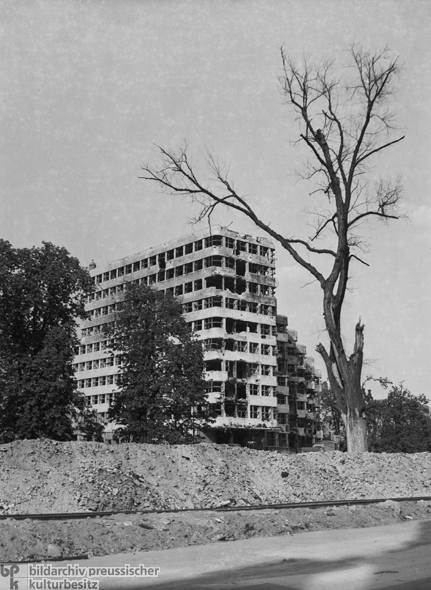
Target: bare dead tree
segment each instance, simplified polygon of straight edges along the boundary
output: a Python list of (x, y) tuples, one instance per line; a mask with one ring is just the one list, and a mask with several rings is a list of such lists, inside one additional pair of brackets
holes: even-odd
[[(286, 249), (295, 261), (309, 272), (320, 285), (323, 293), (323, 315), (330, 343), (329, 349), (319, 342), (316, 349), (322, 357), (328, 372), (328, 378), (346, 427), (348, 451), (362, 452), (367, 450), (365, 403), (361, 383), (364, 343), (364, 327), (360, 319), (356, 325), (353, 352), (348, 354), (341, 334), (341, 315), (349, 278), (349, 270), (353, 261), (369, 265), (364, 259), (361, 236), (357, 233), (363, 222), (375, 219), (386, 220), (400, 218), (399, 203), (402, 191), (399, 179), (392, 181), (381, 180), (372, 188), (370, 184), (369, 166), (374, 156), (401, 141), (403, 137), (394, 137), (393, 115), (389, 103), (399, 71), (398, 60), (386, 49), (379, 53), (369, 53), (354, 45), (350, 50), (351, 64), (345, 68), (338, 67), (334, 61), (312, 62), (306, 58), (298, 64), (281, 49), (282, 71), (280, 82), (285, 101), (293, 111), (300, 128), (299, 141), (306, 145), (310, 154), (306, 169), (306, 180), (313, 182), (322, 196), (316, 215), (317, 222), (312, 235), (306, 238), (293, 237), (285, 231), (281, 234), (259, 217), (246, 199), (239, 194), (214, 156), (208, 154), (209, 180), (202, 182), (191, 162), (186, 145), (174, 151), (160, 147), (161, 163), (159, 167), (143, 165), (144, 179), (152, 181), (171, 194), (190, 197), (200, 205), (199, 220), (211, 216), (216, 207), (224, 205), (245, 215)], [(318, 270), (326, 268), (330, 260), (330, 271)]]

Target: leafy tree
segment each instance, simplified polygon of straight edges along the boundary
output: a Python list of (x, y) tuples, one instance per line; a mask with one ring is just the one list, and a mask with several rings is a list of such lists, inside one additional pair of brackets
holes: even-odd
[(97, 412), (86, 405), (78, 413), (76, 420), (76, 428), (87, 442), (88, 441), (103, 442), (103, 437), (104, 427), (98, 419)]
[(398, 205), (401, 194), (401, 183), (381, 180), (373, 185), (367, 176), (371, 164), (381, 152), (401, 141), (403, 137), (392, 138), (393, 122), (390, 101), (400, 66), (387, 49), (380, 53), (369, 53), (354, 45), (351, 49), (349, 67), (337, 66), (334, 60), (312, 61), (306, 58), (298, 64), (281, 49), (283, 72), (280, 78), (281, 89), (287, 104), (293, 112), (300, 129), (298, 143), (303, 144), (310, 155), (304, 178), (313, 185), (318, 204), (315, 213), (316, 224), (312, 236), (296, 237), (296, 227), (277, 231), (271, 223), (263, 219), (250, 204), (235, 188), (227, 173), (214, 156), (209, 155), (207, 162), (212, 180), (202, 180), (185, 147), (178, 150), (160, 149), (162, 162), (157, 166), (145, 165), (143, 178), (152, 181), (171, 194), (190, 197), (202, 207), (198, 219), (209, 218), (216, 208), (223, 205), (245, 215), (280, 244), (300, 266), (306, 269), (322, 289), (324, 319), (329, 339), (329, 349), (319, 342), (317, 349), (325, 362), (329, 381), (345, 426), (349, 451), (367, 451), (367, 431), (364, 413), (365, 403), (361, 386), (364, 340), (364, 327), (360, 320), (356, 325), (353, 351), (349, 354), (342, 337), (341, 322), (342, 310), (353, 261), (367, 264), (363, 259), (363, 241), (357, 232), (365, 221), (395, 219), (399, 217)]
[(76, 332), (76, 317), (84, 317), (85, 300), (92, 287), (91, 279), (87, 271), (81, 267), (78, 260), (70, 256), (66, 249), (45, 242), (41, 248), (16, 249), (7, 241), (0, 240), (0, 441), (6, 442), (14, 439), (46, 437), (61, 440), (73, 439), (73, 422), (78, 408), (83, 407), (84, 397), (77, 391), (72, 366), (77, 341)]
[(370, 435), (369, 439), (371, 452), (398, 452), (409, 453), (431, 451), (431, 419), (428, 405), (429, 401), (424, 395), (415, 396), (401, 384), (393, 386), (386, 399), (380, 400), (374, 400), (372, 407), (368, 415)]
[(201, 343), (195, 338), (182, 313), (181, 305), (169, 294), (164, 294), (144, 285), (131, 285), (127, 287), (122, 309), (117, 314), (114, 326), (109, 333), (112, 340), (112, 350), (121, 353), (121, 366), (118, 383), (119, 389), (109, 410), (109, 418), (116, 421), (120, 428), (116, 430), (116, 438), (136, 442), (164, 442), (175, 443), (188, 442), (193, 439), (195, 429), (204, 425), (209, 420), (209, 411), (205, 391), (203, 351)]

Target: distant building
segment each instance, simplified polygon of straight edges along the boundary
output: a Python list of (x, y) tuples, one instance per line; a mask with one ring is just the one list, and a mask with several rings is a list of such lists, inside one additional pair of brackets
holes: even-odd
[(314, 358), (306, 356), (306, 347), (297, 343), (297, 332), (287, 328), (287, 316), (277, 315), (277, 385), (278, 419), (279, 426), (285, 427), (288, 434), (288, 445), (290, 449), (299, 450), (303, 447), (311, 447), (314, 441), (318, 425), (318, 414), (316, 404), (316, 393), (320, 391), (321, 376), (320, 371), (314, 368)]
[[(100, 267), (91, 264), (90, 273), (96, 283), (96, 290), (86, 306), (91, 316), (80, 325), (80, 347), (74, 363), (79, 387), (89, 399), (89, 403), (97, 410), (101, 421), (106, 422), (106, 414), (115, 393), (120, 358), (109, 355), (103, 326), (112, 321), (124, 294), (125, 285), (130, 282), (142, 283), (172, 294), (181, 301), (186, 319), (203, 342), (208, 399), (217, 415), (216, 424), (200, 435), (214, 442), (246, 445), (254, 448), (297, 449), (313, 438), (314, 391), (319, 379), (309, 362), (304, 358), (305, 348), (296, 344), (296, 333), (287, 329), (287, 317), (277, 315), (274, 245), (270, 240), (237, 233), (222, 227), (214, 227), (146, 250)], [(113, 424), (106, 424), (105, 440), (112, 440)]]

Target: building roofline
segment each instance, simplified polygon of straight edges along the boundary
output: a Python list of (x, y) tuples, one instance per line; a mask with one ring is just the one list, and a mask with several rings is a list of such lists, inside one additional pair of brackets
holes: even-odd
[(123, 257), (118, 258), (100, 265), (93, 266), (90, 271), (92, 276), (104, 272), (104, 269), (112, 267), (113, 265), (122, 264), (137, 257), (144, 256), (151, 256), (151, 252), (157, 252), (161, 250), (168, 250), (175, 246), (180, 246), (182, 242), (186, 242), (192, 237), (197, 239), (219, 234), (220, 233), (225, 236), (234, 236), (238, 239), (250, 240), (270, 248), (275, 248), (274, 242), (266, 237), (260, 236), (256, 236), (232, 230), (224, 226), (218, 225), (214, 225), (191, 233), (183, 235), (171, 240), (139, 251)]

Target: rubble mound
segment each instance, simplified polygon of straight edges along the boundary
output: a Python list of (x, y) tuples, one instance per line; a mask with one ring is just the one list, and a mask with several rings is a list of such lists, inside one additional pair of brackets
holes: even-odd
[(324, 531), (328, 529), (359, 528), (417, 520), (429, 520), (431, 516), (431, 501), (399, 502), (388, 500), (378, 504), (333, 507), (313, 509), (308, 508), (219, 511), (197, 511), (138, 513), (57, 521), (17, 520), (10, 518), (0, 521), (0, 562), (51, 560), (55, 558), (73, 559), (113, 554), (167, 549), (257, 537), (295, 535), (315, 531)]
[(20, 514), (125, 510), (204, 508), (309, 501), (426, 496), (431, 496), (431, 453), (405, 454), (388, 454), (325, 452), (296, 454), (285, 454), (219, 445), (203, 444), (183, 446), (123, 444), (110, 446), (100, 443), (74, 442), (59, 442), (43, 439), (37, 440), (18, 441), (0, 446), (0, 514)]

